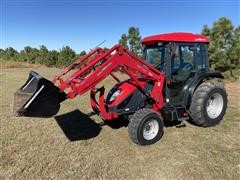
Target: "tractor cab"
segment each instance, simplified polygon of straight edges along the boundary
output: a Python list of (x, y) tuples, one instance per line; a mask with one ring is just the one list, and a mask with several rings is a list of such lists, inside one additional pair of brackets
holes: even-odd
[(207, 48), (208, 40), (205, 36), (188, 33), (170, 33), (168, 34), (163, 34), (152, 36), (147, 37), (142, 40), (142, 42), (144, 49), (144, 59), (151, 64), (156, 68), (161, 71), (165, 73), (166, 81), (166, 86), (165, 101), (174, 106), (184, 104), (186, 94), (186, 90), (192, 84), (199, 74), (203, 73), (208, 71)]

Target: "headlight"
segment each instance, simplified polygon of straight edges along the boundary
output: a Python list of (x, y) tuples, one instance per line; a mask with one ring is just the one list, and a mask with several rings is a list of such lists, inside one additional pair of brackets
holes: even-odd
[(115, 100), (117, 97), (117, 95), (118, 97), (121, 92), (121, 90), (119, 89), (113, 93), (109, 101), (111, 102)]

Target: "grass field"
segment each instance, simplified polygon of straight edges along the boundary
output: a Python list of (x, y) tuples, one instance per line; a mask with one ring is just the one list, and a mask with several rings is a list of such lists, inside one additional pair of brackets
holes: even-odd
[[(95, 115), (90, 116), (91, 112), (88, 94), (73, 100), (68, 100), (63, 103), (60, 111), (56, 117), (46, 119), (34, 118), (18, 118), (12, 116), (13, 96), (14, 92), (24, 83), (27, 78), (30, 68), (15, 68), (11, 69), (2, 69), (0, 75), (1, 85), (0, 104), (1, 113), (0, 117), (1, 121), (1, 158), (0, 179), (117, 179), (239, 179), (240, 175), (240, 132), (239, 81), (231, 82), (226, 82), (226, 86), (229, 96), (229, 102), (227, 112), (221, 124), (215, 127), (209, 128), (196, 127), (186, 122), (186, 128), (166, 127), (165, 132), (161, 140), (157, 143), (153, 145), (144, 147), (133, 144), (128, 137), (127, 127), (116, 124), (111, 126), (100, 126), (101, 119)], [(50, 79), (59, 71), (57, 68), (35, 67), (36, 71)], [(113, 80), (109, 79), (104, 83), (108, 88), (113, 84)]]

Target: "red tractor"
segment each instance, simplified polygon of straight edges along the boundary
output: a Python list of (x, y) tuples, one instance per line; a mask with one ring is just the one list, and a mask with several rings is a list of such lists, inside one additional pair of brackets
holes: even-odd
[[(224, 78), (222, 74), (216, 71), (209, 71), (207, 48), (209, 41), (205, 36), (189, 33), (170, 33), (151, 36), (145, 38), (141, 41), (143, 48), (143, 60), (120, 45), (116, 45), (106, 51), (100, 48), (96, 48), (65, 69), (51, 81), (44, 78), (35, 72), (31, 71), (27, 81), (15, 94), (15, 103), (14, 110), (17, 116), (40, 117), (50, 117), (58, 113), (61, 102), (67, 99), (72, 99), (90, 90), (90, 100), (93, 110), (97, 113), (106, 121), (124, 118), (129, 119), (128, 130), (129, 135), (133, 142), (142, 145), (152, 144), (158, 141), (163, 134), (163, 128), (164, 122), (171, 121), (179, 121), (190, 120), (197, 125), (205, 127), (213, 126), (219, 123), (222, 119), (225, 113), (227, 106), (227, 95), (223, 86), (213, 78)], [(111, 89), (106, 97), (104, 97), (104, 87), (96, 89), (96, 86), (109, 75), (113, 77), (117, 82), (115, 86)], [(129, 79), (121, 82), (116, 75), (117, 71), (127, 74)], [(98, 100), (94, 97), (99, 94)]]

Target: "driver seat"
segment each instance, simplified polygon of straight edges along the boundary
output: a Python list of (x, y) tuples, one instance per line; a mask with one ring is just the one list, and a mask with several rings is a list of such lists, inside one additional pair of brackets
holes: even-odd
[(174, 81), (178, 83), (182, 83), (188, 80), (189, 76), (190, 78), (191, 71), (193, 68), (192, 64), (184, 62), (180, 67), (178, 71), (177, 70), (177, 74), (173, 76), (173, 81)]

